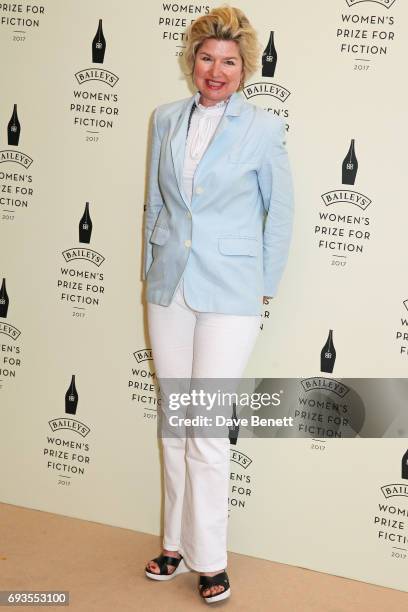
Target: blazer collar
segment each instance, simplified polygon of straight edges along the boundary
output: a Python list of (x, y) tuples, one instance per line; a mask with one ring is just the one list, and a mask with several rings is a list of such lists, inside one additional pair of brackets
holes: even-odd
[[(239, 116), (247, 103), (245, 98), (241, 93), (237, 91), (232, 94), (229, 99), (227, 103), (224, 115), (231, 116)], [(191, 97), (186, 99), (180, 110), (179, 119), (176, 126), (175, 131), (183, 124), (183, 120), (187, 116), (187, 120), (196, 96), (196, 91)]]
[[(244, 97), (238, 92), (234, 92), (228, 99), (224, 113), (224, 115), (238, 116), (246, 103)], [(188, 107), (190, 110), (194, 100), (198, 97), (197, 92), (188, 100)]]

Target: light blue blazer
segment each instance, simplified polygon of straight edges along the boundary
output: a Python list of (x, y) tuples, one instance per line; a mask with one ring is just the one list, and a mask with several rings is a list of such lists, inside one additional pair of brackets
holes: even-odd
[(147, 280), (147, 301), (168, 307), (183, 274), (185, 300), (192, 308), (199, 311), (244, 315), (258, 315), (262, 313), (263, 296), (275, 296), (287, 260), (292, 228), (294, 202), (292, 177), (285, 144), (286, 128), (282, 119), (246, 101), (240, 92), (235, 92), (230, 98), (215, 132), (196, 169), (191, 204), (183, 190), (183, 169), (188, 120), (194, 96), (156, 107), (153, 117), (152, 146), (144, 224), (144, 247), (143, 280)]

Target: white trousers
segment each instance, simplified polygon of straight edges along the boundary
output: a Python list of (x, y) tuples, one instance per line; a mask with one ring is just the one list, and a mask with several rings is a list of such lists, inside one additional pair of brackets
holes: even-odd
[[(164, 528), (163, 549), (180, 552), (191, 569), (200, 572), (211, 572), (227, 568), (227, 541), (230, 441), (227, 436), (223, 438), (187, 437), (162, 438), (164, 469)], [(189, 307), (184, 298), (182, 279), (169, 306), (163, 306), (151, 303), (147, 305), (148, 327), (156, 375), (159, 382), (161, 378), (223, 378), (238, 379), (242, 376), (260, 330), (261, 315), (235, 315), (196, 311)]]

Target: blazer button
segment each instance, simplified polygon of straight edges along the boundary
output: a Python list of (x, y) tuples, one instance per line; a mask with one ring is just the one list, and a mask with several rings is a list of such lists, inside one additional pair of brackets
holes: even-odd
[(187, 211), (186, 214), (188, 218), (191, 218), (192, 215), (191, 215), (190, 211)]
[(198, 186), (195, 191), (196, 194), (200, 194), (204, 192), (204, 188), (200, 186)]
[(186, 247), (190, 247), (191, 245), (191, 240), (185, 240), (184, 244), (185, 244)]

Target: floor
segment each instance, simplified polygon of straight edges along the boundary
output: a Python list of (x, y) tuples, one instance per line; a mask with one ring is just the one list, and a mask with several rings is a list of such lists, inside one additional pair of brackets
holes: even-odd
[[(168, 582), (155, 582), (145, 577), (143, 570), (146, 561), (160, 553), (160, 540), (156, 536), (6, 504), (0, 504), (0, 590), (64, 590), (70, 593), (69, 611), (81, 612), (174, 611), (178, 612), (204, 610), (208, 604), (199, 599), (197, 588), (198, 576), (194, 573), (183, 574)], [(226, 601), (212, 604), (210, 609), (250, 612), (406, 612), (408, 608), (408, 593), (380, 587), (229, 552), (228, 571), (231, 583), (232, 596)], [(47, 610), (62, 610), (61, 606), (47, 606)]]

